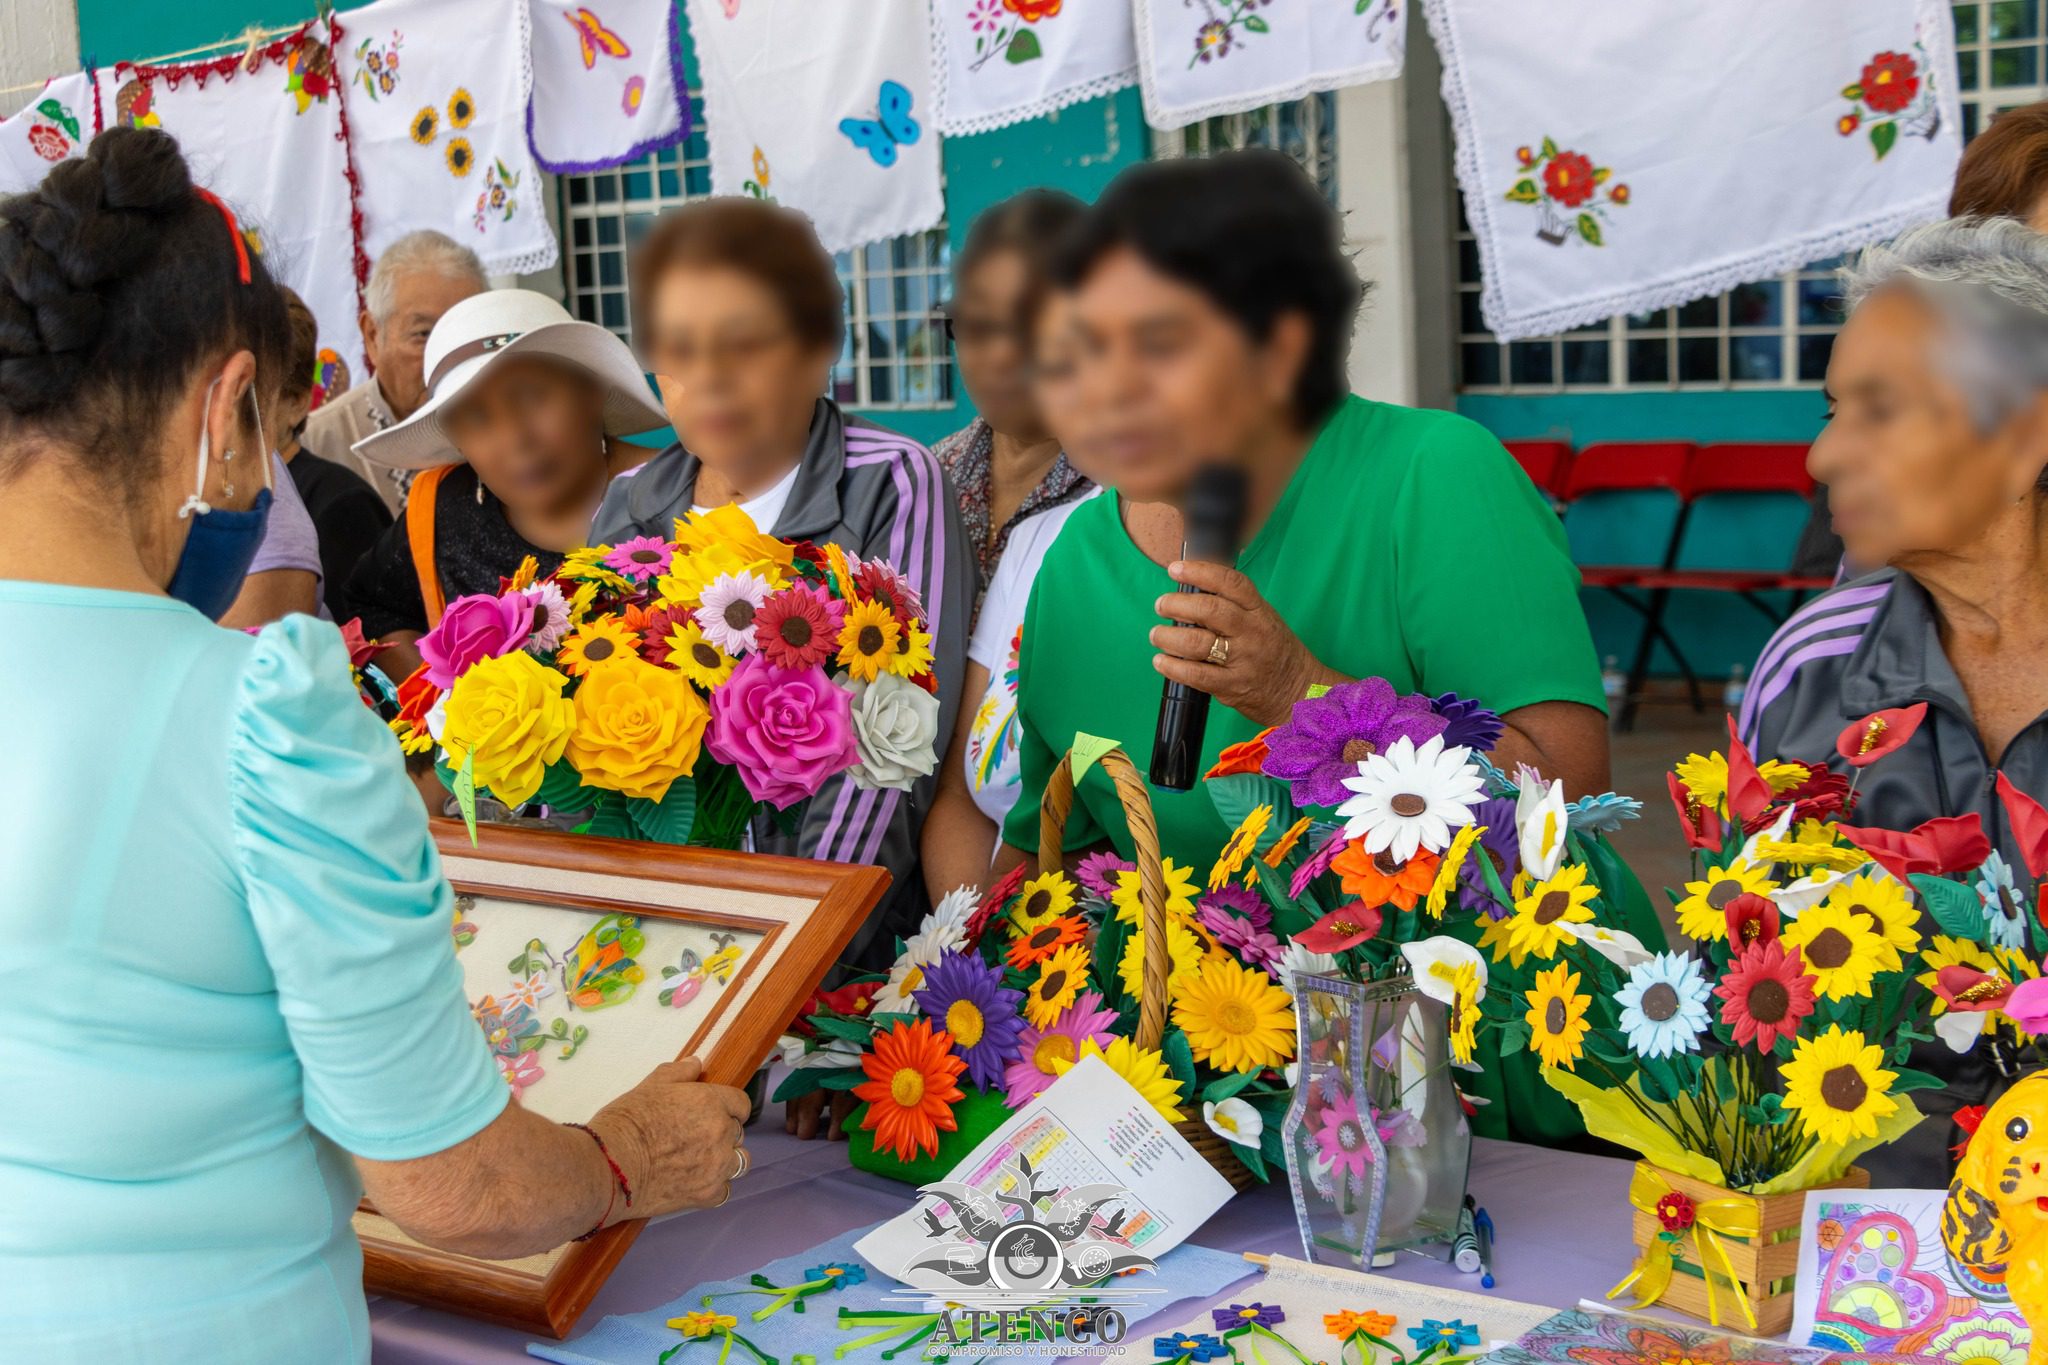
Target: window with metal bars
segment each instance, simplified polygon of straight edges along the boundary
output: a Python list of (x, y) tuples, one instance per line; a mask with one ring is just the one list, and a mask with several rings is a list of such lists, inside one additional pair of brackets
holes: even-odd
[[(1480, 310), (1481, 279), (1478, 249), (1461, 211), (1458, 242), (1459, 386), (1463, 392), (1526, 394), (1612, 390), (1735, 390), (1815, 387), (1822, 381), (1842, 314), (1834, 258), (1672, 309), (1611, 319), (1561, 335), (1501, 344), (1486, 329)], [(2048, 96), (2042, 0), (1976, 0), (1953, 4), (1964, 137), (1969, 139), (1998, 112)]]
[(1303, 166), (1333, 205), (1336, 201), (1336, 95), (1325, 92), (1299, 100), (1211, 118), (1171, 132), (1152, 131), (1150, 147), (1153, 159), (1203, 155), (1255, 146), (1281, 150)]
[[(954, 402), (949, 354), (937, 315), (951, 265), (944, 223), (928, 231), (874, 243), (835, 256), (848, 311), (846, 337), (831, 377), (831, 396), (849, 406), (864, 409), (945, 408)], [(711, 194), (701, 92), (692, 92), (693, 132), (686, 142), (617, 169), (558, 178), (557, 197), (567, 306), (577, 318), (600, 324), (628, 341), (633, 331), (626, 272), (632, 248), (662, 212)]]

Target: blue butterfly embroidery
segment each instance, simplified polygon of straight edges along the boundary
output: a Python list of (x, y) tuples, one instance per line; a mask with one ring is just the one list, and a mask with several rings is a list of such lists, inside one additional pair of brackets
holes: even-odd
[(921, 126), (910, 114), (913, 101), (912, 93), (903, 85), (893, 80), (885, 80), (880, 86), (878, 115), (875, 119), (857, 118), (842, 119), (837, 126), (856, 146), (865, 150), (876, 164), (886, 168), (894, 165), (898, 158), (898, 147), (916, 144), (921, 135)]

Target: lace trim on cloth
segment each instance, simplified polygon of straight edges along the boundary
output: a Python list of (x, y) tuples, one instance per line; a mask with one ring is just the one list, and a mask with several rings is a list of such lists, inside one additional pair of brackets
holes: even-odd
[[(538, 216), (543, 236), (542, 243), (514, 255), (496, 255), (485, 252), (478, 253), (488, 274), (529, 274), (553, 268), (559, 258), (559, 248), (553, 225), (553, 215), (543, 210)], [(516, 11), (518, 28), (518, 51), (520, 55), (520, 98), (529, 118), (531, 113), (533, 78), (531, 55), (531, 16), (529, 6), (522, 0), (510, 7)]]
[[(1396, 50), (1388, 58), (1341, 72), (1322, 73), (1257, 91), (1236, 93), (1191, 106), (1164, 107), (1160, 104), (1147, 57), (1153, 50), (1152, 7), (1156, 0), (1133, 0), (1139, 58), (1139, 81), (1147, 125), (1159, 131), (1173, 131), (1210, 118), (1258, 109), (1269, 105), (1302, 99), (1314, 94), (1396, 78), (1404, 72), (1405, 51)], [(1337, 3), (1337, 0), (1313, 0), (1317, 3)]]
[[(1572, 302), (1518, 314), (1509, 310), (1493, 260), (1498, 205), (1483, 169), (1452, 8), (1463, 0), (1421, 0), (1424, 16), (1443, 63), (1441, 94), (1454, 123), (1456, 176), (1482, 258), (1482, 317), (1497, 340), (1507, 342), (1563, 332), (1623, 315), (1675, 307), (1886, 239), (1907, 227), (1947, 217), (1947, 192), (1920, 197), (1885, 212), (1807, 233), (1635, 284), (1606, 290)], [(1932, 70), (1945, 76), (1955, 70), (1952, 17), (1947, 0), (1916, 0), (1915, 11)], [(1961, 105), (1954, 81), (1942, 79), (1935, 93), (1945, 127), (1961, 127)]]
[(649, 154), (685, 142), (692, 128), (691, 108), (682, 55), (682, 32), (685, 21), (679, 0), (672, 0), (668, 10), (668, 51), (670, 76), (678, 108), (677, 124), (673, 129), (644, 139), (617, 156), (588, 162), (550, 161), (542, 154), (534, 137), (535, 115), (531, 84), (530, 46), (526, 63), (528, 70), (528, 89), (525, 124), (528, 147), (534, 161), (542, 170), (552, 174), (585, 174), (622, 166)]
[(1068, 106), (1115, 93), (1138, 83), (1140, 62), (1123, 71), (1108, 74), (1052, 92), (1026, 104), (1008, 110), (956, 118), (950, 111), (950, 73), (944, 25), (939, 6), (942, 0), (936, 0), (930, 7), (932, 97), (938, 116), (933, 120), (941, 133), (948, 135), (978, 134), (1050, 114)]

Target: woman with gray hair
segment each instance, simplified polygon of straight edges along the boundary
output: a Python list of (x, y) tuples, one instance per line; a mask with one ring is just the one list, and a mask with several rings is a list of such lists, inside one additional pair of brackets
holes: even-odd
[[(1994, 789), (2000, 774), (2037, 799), (2048, 798), (2048, 367), (2048, 237), (2010, 219), (1955, 219), (1914, 230), (1866, 253), (1844, 275), (1851, 314), (1835, 343), (1827, 377), (1828, 424), (1809, 452), (1808, 469), (1829, 488), (1834, 523), (1852, 563), (1885, 566), (1833, 589), (1788, 618), (1759, 657), (1741, 719), (1741, 733), (1758, 754), (1847, 770), (1834, 745), (1841, 730), (1875, 710), (1927, 703), (1926, 719), (1905, 746), (1862, 774), (1854, 824), (1905, 830), (1931, 817), (1978, 814), (2002, 862), (2027, 881), (2017, 842)], [(1939, 1043), (1918, 1048), (1912, 1065), (1945, 1075), (1947, 1088), (1916, 1095), (1923, 1109), (1940, 1116), (1989, 1099), (2017, 1067), (2008, 1047), (1987, 1037), (1961, 1057)], [(1948, 1124), (1930, 1123), (1864, 1159), (1876, 1182), (1938, 1187), (1947, 1177)], [(1986, 942), (2018, 948), (2029, 934), (2025, 891), (2015, 890), (1986, 928)]]

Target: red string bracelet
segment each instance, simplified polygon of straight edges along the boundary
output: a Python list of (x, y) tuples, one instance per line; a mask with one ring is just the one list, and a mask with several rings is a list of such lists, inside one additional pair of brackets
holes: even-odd
[(630, 1184), (622, 1169), (612, 1157), (602, 1137), (585, 1124), (571, 1122), (563, 1126), (581, 1131), (588, 1135), (596, 1145), (615, 1182), (615, 1188), (608, 1200), (606, 1209), (597, 1222), (589, 1231), (573, 1240), (580, 1242), (589, 1240), (605, 1227), (613, 1209), (613, 1202), (618, 1194), (623, 1193), (628, 1210), (632, 1205), (632, 1193)]

